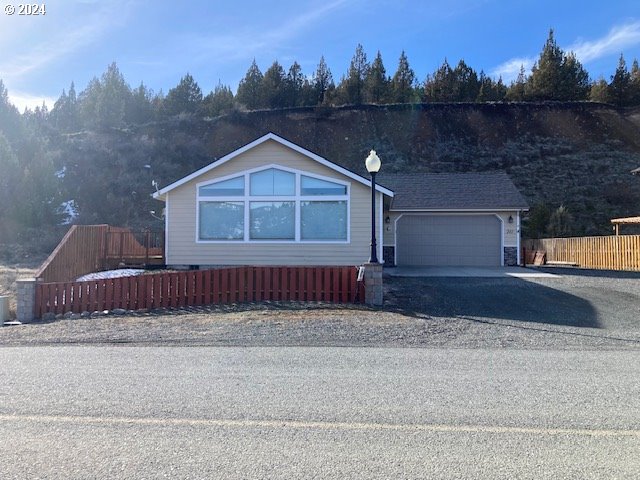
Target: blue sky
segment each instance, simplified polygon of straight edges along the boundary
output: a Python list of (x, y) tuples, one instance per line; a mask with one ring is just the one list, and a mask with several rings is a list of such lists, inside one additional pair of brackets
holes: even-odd
[(411, 0), (330, 0), (260, 1), (70, 0), (42, 0), (46, 7), (45, 16), (6, 15), (3, 6), (19, 4), (15, 0), (0, 0), (0, 75), (14, 103), (21, 109), (46, 102), (51, 106), (60, 93), (74, 80), (77, 91), (84, 89), (91, 78), (104, 72), (108, 64), (115, 61), (131, 86), (137, 86), (142, 81), (153, 90), (168, 92), (186, 72), (191, 73), (206, 94), (220, 81), (235, 90), (254, 57), (263, 72), (277, 59), (286, 69), (296, 59), (306, 74), (311, 76), (323, 54), (337, 82), (345, 72), (357, 44), (361, 42), (370, 60), (380, 49), (388, 74), (394, 73), (401, 50), (405, 51), (411, 65), (421, 81), (447, 58), (451, 64), (463, 59), (472, 67), (508, 81), (515, 77), (522, 63), (529, 68), (536, 59), (546, 39), (549, 28), (554, 28), (558, 44), (565, 50), (573, 50), (594, 79), (601, 77), (610, 80), (622, 52), (630, 66), (632, 58), (640, 58), (640, 4), (638, 0), (582, 1), (544, 0)]

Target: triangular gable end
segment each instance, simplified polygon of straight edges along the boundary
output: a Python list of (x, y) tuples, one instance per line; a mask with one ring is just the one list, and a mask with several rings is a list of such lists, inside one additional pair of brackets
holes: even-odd
[[(212, 170), (246, 152), (267, 141), (272, 140), (293, 150), (358, 182), (370, 187), (371, 181), (322, 157), (271, 132), (230, 153), (206, 166), (175, 182), (161, 189), (152, 195), (155, 199), (164, 200), (165, 195), (172, 190)], [(376, 190), (388, 196), (393, 197), (394, 192), (380, 185), (376, 184)]]

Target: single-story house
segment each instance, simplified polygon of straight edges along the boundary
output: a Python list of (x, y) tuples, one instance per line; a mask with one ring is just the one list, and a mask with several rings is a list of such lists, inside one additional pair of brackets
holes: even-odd
[[(167, 265), (175, 266), (274, 265), (360, 265), (369, 259), (371, 235), (371, 180), (364, 177), (274, 134), (269, 133), (156, 192), (153, 197), (165, 202), (165, 256)], [(376, 222), (378, 257), (388, 265), (512, 265), (519, 262), (521, 212), (529, 208), (506, 173), (443, 174), (381, 174), (376, 184)]]

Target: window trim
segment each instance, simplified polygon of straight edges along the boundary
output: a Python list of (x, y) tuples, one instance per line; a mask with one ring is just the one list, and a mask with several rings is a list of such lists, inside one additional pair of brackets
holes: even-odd
[[(269, 164), (197, 183), (195, 190), (195, 211), (196, 217), (195, 240), (196, 244), (227, 244), (231, 245), (246, 244), (351, 244), (351, 183), (343, 180), (276, 164)], [(301, 240), (301, 203), (305, 201), (321, 202), (326, 201), (346, 201), (347, 215), (347, 234), (346, 239), (330, 240)], [(200, 238), (200, 201), (226, 201), (245, 202), (244, 213), (244, 238), (236, 240), (208, 240)], [(250, 202), (261, 202), (294, 202), (295, 220), (295, 238), (291, 240), (263, 240), (250, 238)], [(260, 171), (267, 170), (272, 168), (282, 170), (295, 174), (295, 194), (291, 196), (251, 196), (250, 191), (250, 175)], [(346, 186), (346, 195), (301, 195), (301, 179), (302, 175)], [(244, 176), (245, 192), (244, 196), (216, 196), (200, 195), (200, 187), (242, 176)]]

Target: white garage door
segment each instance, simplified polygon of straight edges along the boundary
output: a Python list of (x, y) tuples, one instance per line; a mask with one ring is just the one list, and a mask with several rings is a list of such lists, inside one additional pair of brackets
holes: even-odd
[(494, 215), (404, 215), (397, 221), (397, 264), (403, 266), (501, 266), (501, 221)]

